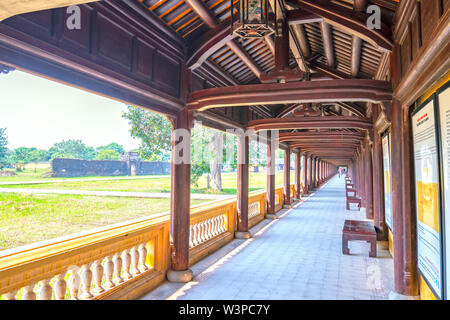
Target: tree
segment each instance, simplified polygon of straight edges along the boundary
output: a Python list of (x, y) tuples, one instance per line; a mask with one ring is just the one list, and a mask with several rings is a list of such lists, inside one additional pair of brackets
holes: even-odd
[(6, 128), (0, 128), (0, 169), (4, 167), (3, 166), (7, 164), (8, 150), (6, 146), (8, 145), (8, 140), (6, 132)]
[(116, 152), (119, 156), (126, 152), (123, 146), (115, 142), (113, 142), (105, 146), (101, 146), (97, 148), (96, 149), (97, 152), (100, 152), (104, 150), (112, 150)]
[(106, 149), (104, 150), (100, 150), (97, 155), (96, 160), (120, 160), (120, 155), (116, 150)]
[(142, 159), (153, 161), (166, 161), (170, 160), (171, 154), (171, 136), (172, 126), (165, 116), (133, 106), (128, 106), (127, 110), (123, 113), (123, 117), (128, 120), (131, 127), (130, 133), (132, 137), (140, 140), (140, 147), (139, 152)]
[(96, 158), (97, 152), (92, 147), (88, 147), (80, 140), (68, 140), (53, 144), (55, 145), (48, 150), (50, 154), (52, 159), (57, 158), (67, 158), (85, 160), (92, 160)]
[(30, 159), (32, 163), (45, 162), (49, 161), (50, 159), (50, 155), (48, 151), (44, 150), (34, 150), (30, 152)]
[(23, 147), (19, 147), (14, 150), (14, 153), (12, 157), (12, 160), (14, 164), (27, 164), (31, 162), (33, 162), (34, 158), (33, 157), (33, 153), (37, 151), (37, 149), (33, 147), (34, 148)]

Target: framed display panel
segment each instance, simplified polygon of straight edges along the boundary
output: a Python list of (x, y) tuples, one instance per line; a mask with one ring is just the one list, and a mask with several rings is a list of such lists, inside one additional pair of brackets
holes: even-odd
[(448, 248), (450, 248), (450, 183), (450, 117), (450, 82), (448, 82), (436, 92), (436, 100), (437, 106), (440, 155), (441, 199), (442, 215), (441, 215), (443, 230), (443, 271), (444, 269), (443, 276), (445, 285), (444, 292), (444, 298), (448, 299), (450, 295), (449, 288), (450, 290), (450, 254), (447, 253)]
[(441, 215), (440, 194), (439, 144), (437, 132), (437, 122), (435, 96), (432, 96), (413, 112), (411, 121), (414, 155), (414, 169), (416, 200), (417, 235), (418, 268), (420, 273), (432, 291), (435, 296), (440, 300), (443, 296), (443, 273), (442, 244), (443, 240), (441, 223), (442, 223)]
[(393, 228), (392, 204), (391, 199), (391, 183), (390, 150), (390, 135), (387, 130), (386, 133), (382, 135), (381, 139), (382, 139), (383, 168), (384, 193), (384, 202), (385, 218), (385, 222), (387, 226), (392, 232)]

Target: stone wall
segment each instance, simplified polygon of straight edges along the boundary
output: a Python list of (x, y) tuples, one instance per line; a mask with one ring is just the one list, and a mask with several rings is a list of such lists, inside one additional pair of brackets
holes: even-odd
[(134, 166), (136, 175), (166, 174), (170, 174), (170, 163), (162, 162), (151, 162), (139, 161), (133, 162), (109, 160), (94, 160), (86, 161), (88, 160), (69, 159), (57, 158), (52, 160), (51, 165), (53, 177), (71, 177), (94, 176), (124, 176), (131, 175), (131, 167)]

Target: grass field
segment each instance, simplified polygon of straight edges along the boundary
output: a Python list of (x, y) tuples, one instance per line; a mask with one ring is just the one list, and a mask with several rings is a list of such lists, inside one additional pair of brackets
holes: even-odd
[[(75, 190), (115, 191), (140, 192), (170, 192), (170, 187), (171, 183), (170, 176), (164, 176), (162, 177), (155, 177), (146, 179), (128, 180), (94, 181), (83, 181), (46, 183), (38, 184), (1, 186), (11, 188), (23, 188), (52, 189)], [(237, 173), (222, 173), (223, 191), (217, 194), (236, 194), (237, 177)], [(266, 188), (267, 179), (265, 171), (258, 173), (249, 173), (249, 187), (250, 191)], [(206, 176), (202, 176), (198, 183), (198, 188), (192, 186), (191, 193), (213, 193), (207, 189), (207, 183)], [(276, 172), (276, 185), (283, 185), (283, 172)], [(291, 174), (291, 184), (295, 180), (293, 171)]]
[[(0, 194), (0, 250), (2, 250), (91, 229), (132, 219), (168, 211), (170, 204), (170, 199), (151, 199), (69, 195), (35, 194)], [(17, 187), (53, 189), (112, 191), (161, 192), (170, 192), (170, 176), (165, 176), (133, 180), (85, 181), (49, 183), (26, 185), (8, 186), (12, 188)], [(222, 177), (224, 190), (219, 194), (236, 194), (237, 173), (224, 173)], [(266, 188), (266, 172), (250, 173), (250, 191)], [(192, 188), (192, 193), (211, 193), (206, 188), (206, 177), (202, 177), (199, 182), (199, 188)], [(276, 185), (283, 185), (283, 172), (276, 172)], [(192, 200), (191, 205), (207, 202), (207, 201)], [(28, 175), (18, 176), (26, 180), (30, 180)], [(291, 177), (292, 183), (294, 178), (292, 172)]]
[[(170, 204), (170, 199), (154, 199), (107, 197), (63, 195), (48, 195), (0, 194), (0, 250), (6, 249), (74, 233), (150, 215), (168, 211)], [(202, 203), (208, 201), (192, 200), (191, 205)]]

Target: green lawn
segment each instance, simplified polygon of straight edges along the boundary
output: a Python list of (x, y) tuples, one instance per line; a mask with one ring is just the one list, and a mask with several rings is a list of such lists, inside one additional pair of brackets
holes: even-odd
[[(27, 188), (50, 189), (79, 190), (113, 191), (142, 192), (170, 192), (171, 181), (169, 176), (144, 179), (128, 180), (94, 181), (86, 181), (64, 182), (38, 184), (1, 186), (11, 188)], [(237, 173), (224, 173), (222, 176), (223, 191), (217, 194), (236, 194), (237, 177)], [(250, 191), (266, 188), (267, 179), (265, 171), (258, 173), (249, 173), (249, 187)], [(191, 192), (194, 193), (213, 193), (205, 187), (207, 187), (206, 175), (200, 178), (197, 188), (193, 186)], [(276, 172), (276, 185), (283, 185), (283, 181), (284, 177), (282, 172)], [(291, 176), (291, 183), (294, 183), (294, 174), (292, 171)]]
[[(10, 182), (33, 181), (44, 181), (49, 180), (47, 181), (58, 180), (76, 180), (95, 179), (99, 178), (103, 179), (112, 178), (117, 178), (118, 176), (112, 176), (108, 177), (100, 176), (95, 176), (73, 177), (50, 177), (49, 174), (50, 168), (38, 168), (34, 169), (34, 168), (29, 167), (21, 172), (14, 172), (17, 174), (14, 176), (4, 176), (0, 175), (0, 184), (3, 182)], [(15, 171), (12, 169), (3, 169), (3, 171)], [(120, 178), (124, 178), (127, 176), (119, 176)], [(146, 177), (156, 177), (150, 175)]]
[[(125, 221), (167, 211), (170, 205), (170, 199), (154, 199), (107, 197), (63, 195), (0, 194), (0, 250), (6, 249), (91, 229), (98, 227)], [(208, 201), (192, 200), (191, 205), (207, 202)]]
[[(91, 229), (169, 210), (170, 199), (154, 199), (67, 195), (37, 194), (0, 194), (0, 250), (6, 249)], [(8, 186), (11, 188), (18, 187), (52, 189), (96, 190), (107, 191), (166, 192), (170, 192), (170, 176), (165, 176), (145, 179), (131, 180), (90, 181), (49, 183), (33, 185)], [(226, 173), (222, 175), (224, 189), (220, 194), (236, 194), (237, 173)], [(266, 172), (250, 173), (249, 191), (266, 188)], [(192, 193), (206, 193), (211, 192), (206, 189), (206, 177), (202, 177), (199, 182), (199, 188), (193, 188)], [(276, 185), (283, 185), (283, 172), (276, 172)], [(208, 201), (192, 200), (191, 205), (207, 202)], [(291, 183), (295, 179), (291, 173)]]

